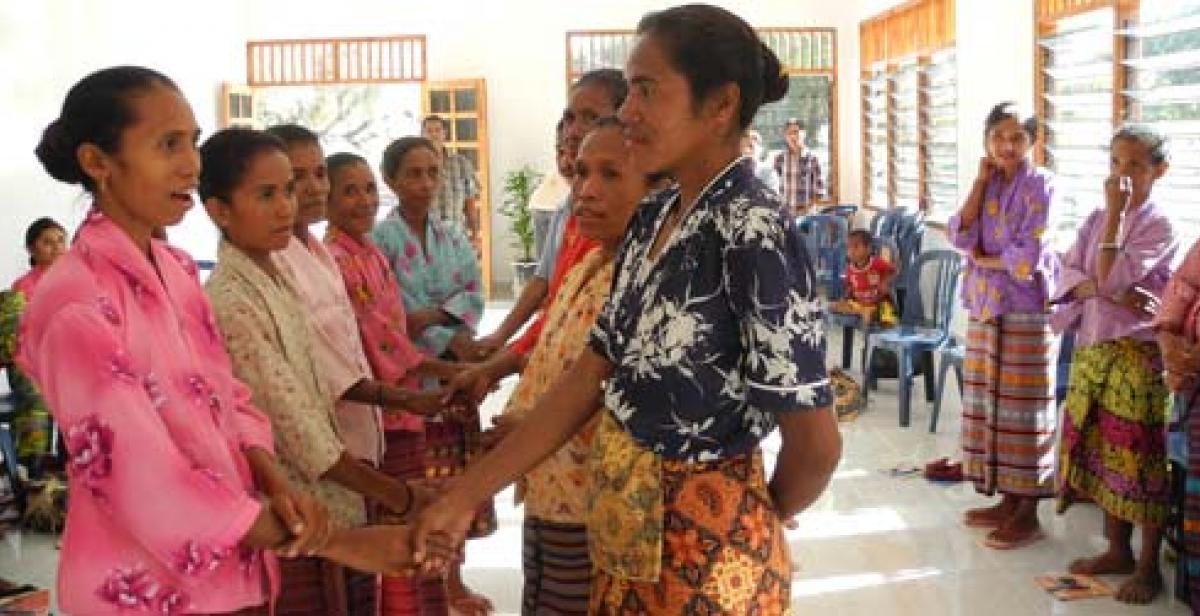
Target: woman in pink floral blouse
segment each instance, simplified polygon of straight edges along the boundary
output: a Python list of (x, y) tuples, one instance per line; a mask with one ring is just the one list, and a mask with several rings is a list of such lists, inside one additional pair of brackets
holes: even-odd
[(93, 73), (76, 84), (67, 95), (60, 117), (47, 127), (35, 152), (49, 174), (60, 182), (83, 185), (95, 201), (71, 249), (43, 279), (23, 325), (19, 363), (36, 380), (67, 437), (70, 498), (60, 563), (57, 602), (64, 613), (265, 614), (275, 591), (275, 550), (287, 555), (316, 552), (350, 565), (376, 570), (398, 569), (409, 554), (403, 538), (374, 529), (335, 533), (322, 506), (292, 487), (274, 462), (271, 427), (234, 376), (190, 257), (151, 236), (154, 229), (178, 223), (192, 204), (200, 165), (195, 143), (200, 132), (187, 101), (168, 77), (141, 67), (115, 67)]

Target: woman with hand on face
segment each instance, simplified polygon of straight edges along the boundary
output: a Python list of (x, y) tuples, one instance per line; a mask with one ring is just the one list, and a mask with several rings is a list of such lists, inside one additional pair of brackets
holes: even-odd
[[(371, 558), (385, 557), (392, 564), (412, 562), (406, 527), (388, 526), (360, 529), (367, 521), (364, 499), (376, 502), (401, 519), (414, 511), (415, 492), (405, 484), (379, 472), (350, 453), (335, 428), (333, 398), (312, 351), (313, 327), (287, 278), (282, 275), (273, 256), (291, 241), (296, 210), (293, 169), (282, 142), (265, 132), (236, 128), (220, 131), (202, 145), (203, 168), (198, 188), (209, 215), (222, 232), (216, 268), (206, 284), (219, 328), (231, 356), (235, 374), (249, 386), (256, 404), (270, 417), (281, 462), (290, 480), (318, 498), (330, 512), (335, 528), (354, 534), (370, 533), (377, 536), (375, 545), (361, 545)], [(283, 593), (275, 609), (283, 614), (375, 614), (375, 577), (335, 567), (319, 553), (283, 562)]]
[[(613, 288), (585, 350), (510, 433), (421, 515), (416, 528), (418, 546), (440, 547), (464, 536), (470, 508), (538, 465), (599, 414), (589, 462), (587, 531), (594, 571), (589, 613), (679, 614), (684, 613), (783, 613), (790, 609), (792, 570), (780, 520), (798, 514), (821, 494), (841, 454), (825, 363), (820, 308), (789, 211), (755, 176), (751, 162), (741, 156), (739, 139), (762, 103), (782, 99), (788, 84), (777, 59), (743, 20), (723, 9), (696, 3), (646, 15), (637, 27), (638, 37), (625, 71), (632, 89), (620, 112), (633, 164), (644, 170), (669, 174), (679, 183), (638, 207), (616, 258)], [(758, 443), (779, 426), (783, 443), (774, 475), (767, 482)]]
[[(1074, 561), (1070, 572), (1088, 575), (1135, 574), (1115, 593), (1118, 601), (1141, 604), (1151, 602), (1162, 588), (1159, 555), (1168, 506), (1170, 484), (1165, 440), (1170, 398), (1162, 376), (1162, 360), (1153, 325), (1158, 300), (1167, 284), (1177, 245), (1170, 220), (1153, 197), (1153, 185), (1168, 169), (1164, 138), (1140, 126), (1120, 129), (1111, 140), (1110, 176), (1105, 181), (1105, 208), (1095, 210), (1082, 226), (1076, 241), (1062, 259), (1063, 270), (1056, 295), (1066, 302), (1053, 316), (1055, 331), (1075, 330), (1075, 343), (1068, 393), (1065, 399), (1059, 471), (1061, 513), (1077, 498), (1085, 497), (1104, 509), (1108, 550), (1100, 556)], [(1135, 559), (1131, 544), (1133, 526), (1141, 527), (1141, 554)]]
[(97, 71), (72, 86), (59, 117), (47, 127), (35, 152), (50, 176), (65, 183), (82, 185), (94, 202), (71, 247), (41, 281), (23, 323), (19, 365), (36, 381), (64, 432), (68, 454), (70, 499), (59, 567), (57, 603), (65, 613), (93, 614), (143, 610), (161, 614), (267, 614), (274, 549), (289, 555), (316, 551), (351, 560), (344, 538), (332, 533), (324, 507), (289, 481), (275, 463), (270, 422), (250, 403), (248, 390), (236, 380), (191, 258), (151, 236), (155, 230), (178, 223), (192, 205), (201, 163), (195, 145), (199, 132), (190, 107), (170, 78), (148, 69), (126, 65)]
[(1059, 263), (1050, 245), (1046, 229), (1060, 197), (1049, 172), (1034, 165), (1027, 157), (1038, 133), (1035, 118), (1024, 118), (1014, 103), (996, 104), (985, 121), (984, 138), (987, 155), (981, 159), (978, 175), (960, 211), (950, 219), (948, 233), (952, 243), (968, 257), (963, 283), (963, 300), (969, 314), (962, 430), (965, 475), (982, 495), (1002, 494), (999, 505), (967, 511), (966, 525), (991, 530), (984, 543), (995, 549), (1014, 549), (1044, 538), (1037, 516), (1038, 500), (1054, 495), (1056, 416), (1053, 376), (1056, 339), (1050, 325), (1049, 299), (1054, 295)]

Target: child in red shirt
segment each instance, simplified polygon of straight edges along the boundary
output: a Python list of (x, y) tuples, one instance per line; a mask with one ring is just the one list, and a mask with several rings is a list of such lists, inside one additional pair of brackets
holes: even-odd
[(871, 249), (872, 238), (868, 231), (860, 229), (850, 232), (847, 242), (848, 264), (846, 277), (847, 298), (834, 303), (831, 308), (834, 312), (859, 315), (862, 319), (865, 327), (876, 323), (886, 328), (896, 323), (896, 311), (888, 296), (888, 290), (891, 280), (895, 273), (895, 266), (881, 256), (872, 254)]

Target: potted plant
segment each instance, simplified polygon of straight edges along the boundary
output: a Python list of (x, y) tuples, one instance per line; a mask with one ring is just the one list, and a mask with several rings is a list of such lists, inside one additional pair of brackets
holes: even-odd
[(534, 238), (534, 227), (532, 215), (529, 206), (532, 194), (543, 176), (528, 166), (524, 166), (519, 169), (506, 173), (504, 187), (505, 197), (500, 212), (509, 218), (509, 228), (514, 238), (513, 247), (517, 249), (517, 254), (513, 264), (514, 272), (513, 287), (514, 297), (519, 296), (524, 284), (536, 273), (537, 261), (533, 254)]

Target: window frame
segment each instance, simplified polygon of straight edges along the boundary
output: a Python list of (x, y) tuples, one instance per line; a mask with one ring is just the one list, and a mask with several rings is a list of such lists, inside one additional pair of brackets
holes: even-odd
[[(798, 64), (791, 63), (788, 58), (780, 57), (784, 74), (789, 77), (804, 76), (822, 76), (829, 80), (830, 93), (829, 174), (824, 198), (817, 203), (825, 205), (838, 204), (840, 195), (840, 162), (839, 89), (838, 69), (839, 65), (838, 32), (835, 27), (798, 27), (773, 26), (755, 28), (756, 35), (765, 42), (774, 35), (794, 35), (819, 40), (823, 37), (828, 37), (829, 42), (827, 63), (819, 61), (826, 56), (824, 48), (820, 51), (816, 62), (809, 62), (810, 66), (805, 66), (803, 61)], [(632, 30), (610, 29), (567, 31), (565, 37), (565, 83), (567, 88), (585, 72), (601, 68), (624, 68), (612, 63), (593, 63), (575, 56), (576, 44), (581, 45), (624, 38), (629, 49), (636, 32)]]

